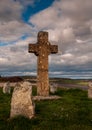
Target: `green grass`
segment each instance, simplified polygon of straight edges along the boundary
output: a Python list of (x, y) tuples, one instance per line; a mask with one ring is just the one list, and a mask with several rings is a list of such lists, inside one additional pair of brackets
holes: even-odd
[(11, 95), (7, 94), (3, 94), (1, 88), (0, 91), (0, 130), (92, 130), (92, 99), (88, 99), (87, 95), (87, 91), (85, 91), (78, 89), (59, 89), (56, 94), (62, 97), (61, 99), (56, 100), (38, 101), (35, 102), (36, 106), (35, 113), (35, 117), (32, 119), (31, 120), (21, 116), (16, 117), (12, 119), (9, 119), (10, 111), (10, 103)]
[(73, 79), (61, 78), (50, 78), (50, 83), (54, 83), (67, 84), (73, 84), (85, 86), (88, 86), (88, 83), (90, 80), (77, 79)]

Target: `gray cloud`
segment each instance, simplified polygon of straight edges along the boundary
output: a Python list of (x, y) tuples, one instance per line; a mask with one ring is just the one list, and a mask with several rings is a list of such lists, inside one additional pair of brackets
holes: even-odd
[[(90, 61), (92, 61), (92, 59), (90, 58), (92, 54), (91, 52), (92, 46), (92, 34), (91, 30), (92, 26), (92, 17), (91, 13), (92, 11), (92, 4), (91, 0), (79, 0), (81, 1), (75, 0), (63, 0), (59, 1), (55, 1), (51, 7), (44, 10), (30, 18), (30, 22), (34, 24), (38, 30), (45, 30), (49, 31), (50, 35), (50, 40), (58, 43), (60, 52), (62, 51), (61, 57), (61, 61), (60, 64), (69, 64), (73, 65), (77, 64), (86, 64)], [(89, 41), (90, 38), (90, 43)], [(43, 18), (43, 22), (42, 20)]]
[[(0, 47), (0, 71), (2, 71), (5, 69), (8, 73), (8, 69), (11, 73), (14, 69), (15, 70), (17, 71), (13, 73), (15, 74), (19, 73), (20, 74), (30, 74), (30, 70), (34, 70), (34, 74), (35, 73), (36, 65), (36, 58), (33, 54), (29, 54), (27, 49), (28, 45), (29, 42), (34, 43), (36, 43), (36, 36), (38, 31), (43, 30), (48, 31), (49, 33), (49, 39), (52, 44), (57, 44), (59, 47), (59, 53), (55, 55), (50, 55), (49, 59), (50, 67), (50, 72), (51, 74), (64, 75), (70, 75), (70, 77), (74, 76), (74, 74), (77, 78), (80, 74), (81, 78), (84, 74), (88, 76), (86, 77), (92, 76), (92, 68), (91, 70), (92, 62), (92, 14), (91, 16), (92, 8), (92, 1), (90, 0), (61, 0), (57, 1), (57, 0), (51, 6), (44, 10), (38, 13), (31, 17), (30, 18), (29, 22), (33, 24), (34, 28), (22, 22), (20, 17), (21, 15), (21, 10), (25, 8), (28, 4), (33, 5), (35, 1), (31, 1), (27, 0), (28, 1), (20, 0), (16, 0), (16, 2), (9, 0), (2, 0), (0, 4), (1, 8), (0, 9), (1, 18), (0, 23), (0, 39), (2, 42), (11, 41), (17, 40), (14, 45), (4, 46)], [(24, 40), (22, 40), (19, 38), (25, 34), (27, 34), (31, 37)], [(10, 12), (9, 18), (6, 17), (8, 17), (6, 9), (10, 10), (11, 14)], [(8, 3), (6, 8), (5, 2)]]
[(3, 43), (7, 43), (18, 40), (20, 38), (24, 35), (25, 35), (25, 34), (30, 36), (31, 35), (35, 32), (32, 31), (34, 30), (31, 26), (27, 24), (22, 21), (22, 11), (26, 8), (28, 4), (32, 5), (34, 4), (34, 0), (25, 0), (27, 1), (23, 0), (1, 0), (0, 3), (0, 42)]
[[(81, 1), (73, 0), (62, 0), (61, 3), (61, 8), (64, 15), (75, 20), (73, 21), (77, 21), (79, 24), (79, 20), (81, 24), (82, 20), (83, 22), (86, 21), (91, 20), (92, 18), (91, 11), (92, 13), (92, 4), (91, 0), (79, 0)], [(60, 5), (58, 2), (57, 6), (60, 7)]]
[(0, 22), (5, 22), (13, 20), (13, 21), (16, 20), (21, 20), (21, 15), (22, 7), (20, 3), (18, 2), (16, 2), (12, 0), (0, 0)]
[(19, 41), (22, 42), (18, 44), (17, 42), (15, 45), (11, 45), (5, 46), (0, 47), (0, 72), (1, 74), (4, 70), (7, 75), (8, 71), (10, 73), (11, 71), (11, 75), (13, 71), (14, 72), (13, 75), (15, 72), (19, 72), (23, 73), (22, 72), (24, 73), (25, 71), (29, 71), (29, 72), (35, 69), (36, 69), (36, 57), (34, 55), (30, 55), (28, 52), (28, 44), (29, 38), (28, 41)]
[(35, 2), (36, 1), (40, 1), (38, 0), (16, 0), (16, 1), (21, 3), (23, 6), (32, 5), (33, 6)]

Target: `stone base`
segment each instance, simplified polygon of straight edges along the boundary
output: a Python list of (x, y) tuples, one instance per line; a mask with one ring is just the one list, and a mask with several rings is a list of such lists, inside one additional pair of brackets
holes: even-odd
[(36, 100), (40, 101), (41, 100), (50, 100), (61, 99), (61, 97), (59, 96), (53, 95), (55, 96), (33, 96), (33, 100), (35, 101)]

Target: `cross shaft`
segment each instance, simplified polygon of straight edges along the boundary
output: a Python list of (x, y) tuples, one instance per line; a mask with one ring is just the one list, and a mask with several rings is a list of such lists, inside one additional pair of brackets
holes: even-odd
[(48, 55), (50, 54), (54, 54), (58, 52), (58, 46), (56, 45), (51, 45), (48, 40), (48, 32), (46, 32), (40, 31), (38, 34), (37, 40), (38, 38), (38, 40), (36, 44), (29, 44), (29, 53), (34, 53), (37, 57), (37, 68), (38, 66), (37, 73), (37, 95), (44, 96), (48, 96), (49, 94), (49, 83), (48, 68)]

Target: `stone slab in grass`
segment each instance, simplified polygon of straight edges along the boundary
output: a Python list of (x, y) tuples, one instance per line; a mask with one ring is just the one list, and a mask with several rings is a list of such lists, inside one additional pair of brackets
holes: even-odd
[(52, 95), (50, 96), (33, 96), (33, 100), (35, 101), (36, 100), (40, 101), (38, 100), (52, 100), (61, 99), (61, 97), (60, 96)]

